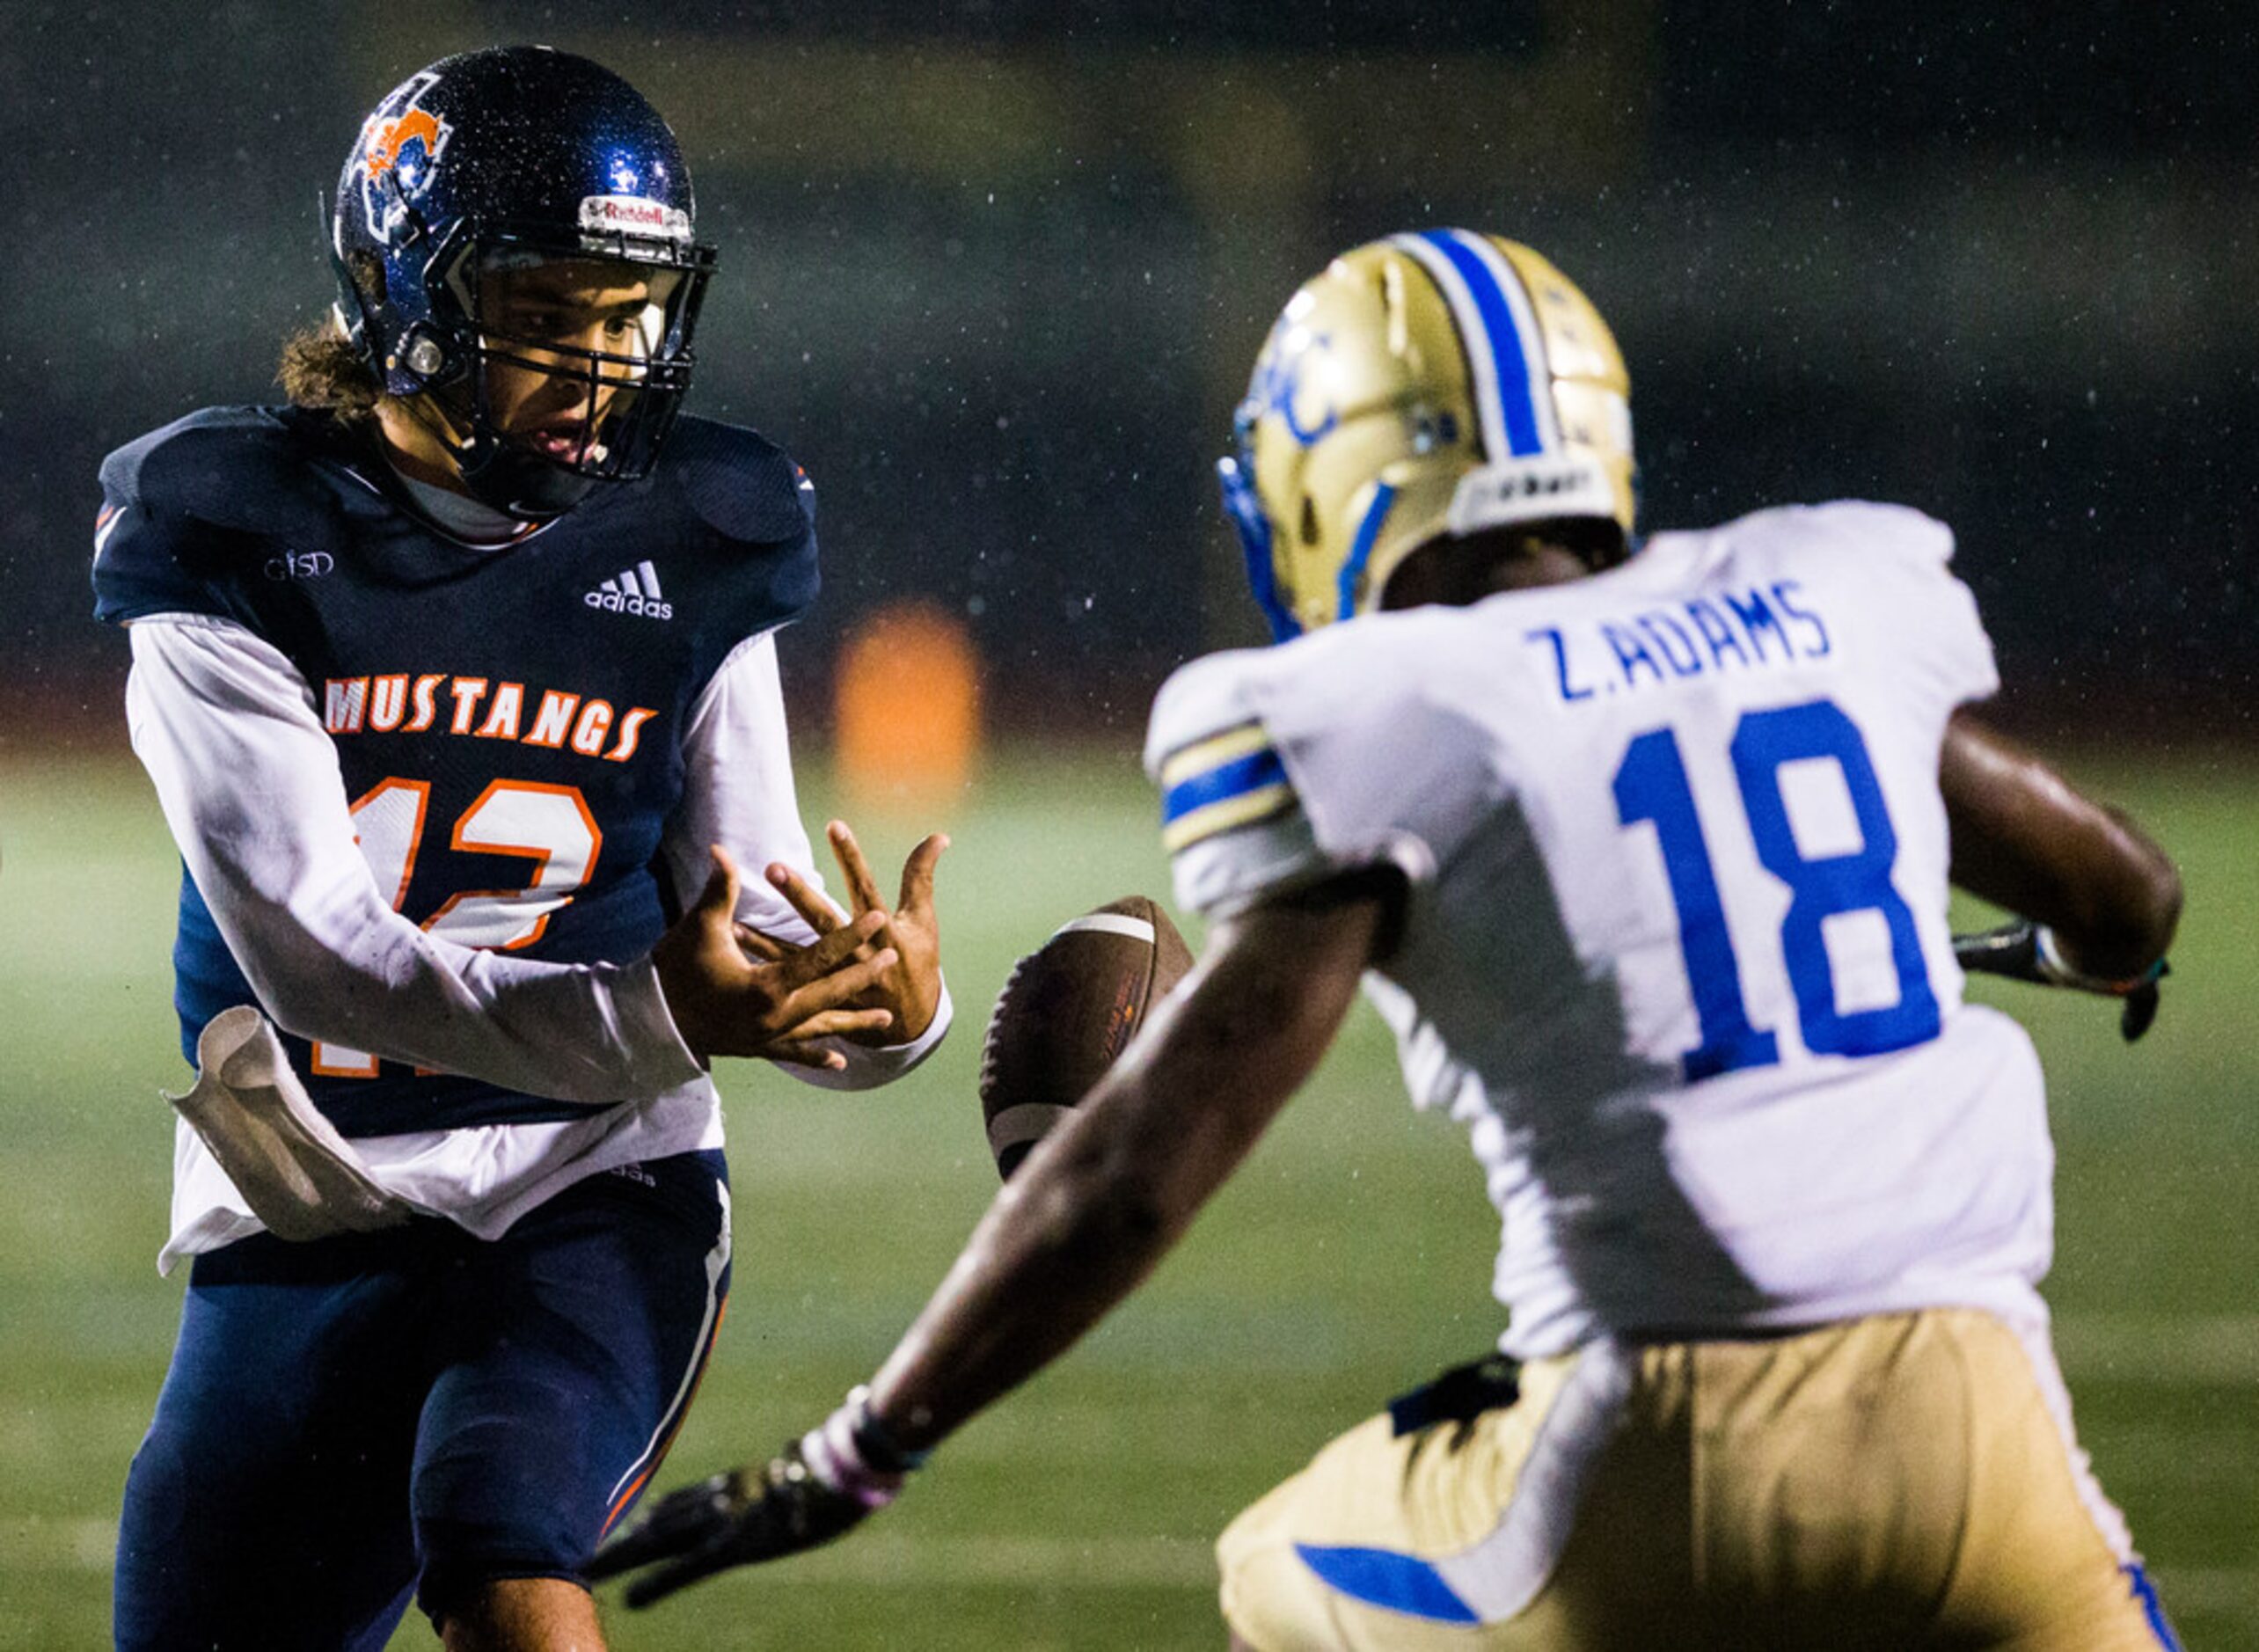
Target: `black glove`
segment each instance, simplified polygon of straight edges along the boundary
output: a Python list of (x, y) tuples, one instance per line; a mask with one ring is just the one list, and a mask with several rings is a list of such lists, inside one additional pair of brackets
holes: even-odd
[(2049, 929), (2029, 920), (2021, 920), (1998, 929), (1953, 937), (1956, 956), (1964, 969), (2120, 998), (2123, 1003), (2121, 1034), (2128, 1043), (2138, 1040), (2153, 1022), (2160, 1003), (2159, 982), (2169, 972), (2169, 964), (2161, 958), (2139, 976), (2122, 981), (2086, 976), (2070, 968), (2061, 956)]
[(880, 1505), (825, 1484), (808, 1466), (801, 1441), (793, 1441), (764, 1466), (725, 1473), (668, 1495), (631, 1525), (603, 1543), (586, 1570), (592, 1582), (650, 1565), (651, 1568), (630, 1583), (625, 1597), (631, 1607), (641, 1608), (713, 1573), (731, 1567), (773, 1560), (820, 1546), (847, 1532)]

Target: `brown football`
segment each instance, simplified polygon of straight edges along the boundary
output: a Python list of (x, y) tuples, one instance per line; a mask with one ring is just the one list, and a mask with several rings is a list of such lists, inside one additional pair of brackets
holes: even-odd
[(978, 1085), (990, 1145), (1002, 1175), (1008, 1177), (1034, 1144), (1076, 1105), (1128, 1045), (1147, 1016), (1190, 968), (1192, 954), (1165, 912), (1151, 899), (1129, 895), (1070, 921), (1013, 967), (986, 1027)]

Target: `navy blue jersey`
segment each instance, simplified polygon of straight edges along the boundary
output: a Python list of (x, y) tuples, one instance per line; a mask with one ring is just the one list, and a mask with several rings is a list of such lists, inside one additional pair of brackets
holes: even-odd
[[(787, 457), (754, 432), (686, 417), (649, 478), (599, 490), (563, 518), (505, 551), (473, 551), (440, 536), (395, 501), (375, 448), (325, 416), (293, 409), (238, 408), (197, 412), (110, 455), (101, 470), (106, 501), (93, 578), (99, 618), (118, 624), (165, 612), (215, 616), (239, 623), (281, 650), (306, 678), (336, 749), (364, 851), (396, 909), (440, 936), (558, 962), (629, 961), (647, 953), (672, 916), (658, 856), (662, 829), (683, 793), (682, 730), (696, 698), (735, 646), (803, 612), (817, 589), (812, 492)], [(286, 1037), (315, 1103), (348, 1136), (581, 1116), (587, 1108)], [(184, 874), (174, 967), (184, 1052), (213, 1014), (257, 999), (192, 880)]]

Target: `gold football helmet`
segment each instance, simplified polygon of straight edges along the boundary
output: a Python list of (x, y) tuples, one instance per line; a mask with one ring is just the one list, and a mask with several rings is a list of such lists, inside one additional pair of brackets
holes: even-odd
[(1236, 419), (1239, 454), (1218, 462), (1225, 507), (1240, 535), (1256, 596), (1280, 640), (1376, 608), (1388, 577), (1408, 554), (1430, 540), (1523, 522), (1579, 517), (1612, 520), (1629, 546), (1637, 493), (1626, 370), (1611, 330), (1583, 294), (1537, 252), (1499, 238), (1455, 229), (1398, 235), (1347, 252), (1294, 294), (1270, 333)]

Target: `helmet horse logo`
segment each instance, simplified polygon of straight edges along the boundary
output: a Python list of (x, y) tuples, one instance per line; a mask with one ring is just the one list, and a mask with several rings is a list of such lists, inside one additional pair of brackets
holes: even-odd
[(1330, 403), (1314, 423), (1305, 424), (1298, 416), (1297, 401), (1300, 396), (1302, 370), (1316, 356), (1331, 349), (1330, 336), (1312, 332), (1299, 325), (1282, 323), (1258, 362), (1246, 406), (1240, 416), (1250, 428), (1256, 418), (1267, 413), (1277, 414), (1297, 446), (1307, 449), (1333, 431), (1339, 422), (1339, 407)]
[(428, 186), (453, 128), (444, 119), (420, 106), (423, 96), (437, 83), (438, 76), (418, 75), (387, 107), (380, 107), (365, 125), (362, 146), (362, 189), (371, 233), (384, 237), (404, 204), (417, 198)]

